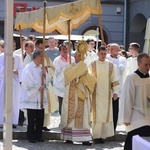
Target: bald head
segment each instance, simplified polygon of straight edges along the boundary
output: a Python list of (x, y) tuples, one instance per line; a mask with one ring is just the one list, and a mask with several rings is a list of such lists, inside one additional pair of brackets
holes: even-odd
[(118, 54), (120, 50), (120, 46), (116, 43), (112, 43), (111, 45), (110, 43), (110, 48), (109, 48), (111, 56), (114, 57), (116, 57)]

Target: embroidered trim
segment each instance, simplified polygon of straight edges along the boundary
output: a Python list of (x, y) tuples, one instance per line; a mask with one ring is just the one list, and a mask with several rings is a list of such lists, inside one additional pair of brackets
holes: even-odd
[(84, 106), (84, 101), (79, 99), (78, 100), (78, 105), (75, 117), (75, 128), (83, 128), (83, 120)]
[(113, 65), (110, 61), (109, 63), (109, 88), (108, 86), (109, 90), (108, 101), (108, 110), (107, 115), (106, 122), (109, 122), (110, 117), (110, 113), (111, 99), (111, 83), (110, 78), (112, 74), (113, 70)]
[[(97, 85), (96, 83), (94, 90), (92, 94), (92, 105), (91, 110), (92, 108), (91, 112), (92, 110), (93, 120), (94, 124), (96, 121), (96, 89)], [(96, 63), (96, 62), (95, 60), (92, 64), (92, 72), (97, 79)]]
[(91, 112), (92, 110), (93, 120), (94, 124), (96, 121), (96, 89), (97, 85), (96, 84), (93, 92), (92, 95), (92, 105), (91, 110), (92, 108)]
[[(95, 124), (96, 120), (96, 90), (97, 84), (94, 89), (94, 91), (92, 95), (92, 109), (93, 121)], [(106, 122), (109, 122), (110, 114), (111, 99), (111, 87), (110, 78), (109, 79), (109, 84), (110, 82), (109, 86), (109, 90), (108, 101), (108, 110), (106, 120)], [(97, 78), (96, 64), (96, 60), (92, 65), (92, 72)], [(110, 61), (109, 64), (109, 78), (110, 77), (112, 73), (113, 71), (113, 65)]]
[(76, 84), (74, 79), (70, 84), (69, 92), (68, 99), (68, 112), (67, 125), (74, 119), (75, 113), (74, 114), (75, 110), (75, 96)]

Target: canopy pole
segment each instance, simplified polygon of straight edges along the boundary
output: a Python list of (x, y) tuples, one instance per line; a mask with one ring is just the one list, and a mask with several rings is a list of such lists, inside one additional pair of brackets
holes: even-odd
[(3, 150), (12, 150), (12, 118), (13, 110), (12, 112), (13, 98), (13, 64), (13, 47), (12, 49), (13, 43), (13, 7), (14, 1), (12, 0), (5, 0), (5, 29), (4, 33), (5, 37), (4, 42), (5, 40), (4, 55), (4, 76), (4, 99), (2, 99), (4, 102), (4, 118), (3, 135), (3, 142), (4, 142), (3, 146)]
[(99, 36), (99, 28), (97, 26), (96, 32), (97, 30), (96, 34), (97, 32), (96, 38), (97, 36), (96, 47), (96, 54), (98, 52), (98, 48)]
[[(44, 7), (43, 12), (44, 10), (43, 15), (43, 46), (42, 59), (42, 69), (44, 66), (44, 59), (45, 45), (45, 36), (46, 22), (46, 5), (47, 1), (45, 0), (44, 1)], [(41, 108), (43, 108), (44, 92), (45, 91), (41, 91), (41, 104), (40, 102)], [(44, 86), (44, 76), (42, 73), (42, 86)]]
[(104, 40), (104, 37), (102, 25), (101, 15), (98, 15), (99, 23), (100, 30), (101, 40), (102, 40), (101, 45), (106, 46), (106, 44)]
[(71, 33), (70, 28), (70, 20), (68, 20), (67, 24), (68, 22), (68, 38), (69, 44), (68, 42), (69, 55), (69, 62), (71, 65), (71, 42), (70, 37)]
[(23, 48), (22, 35), (21, 25), (19, 25), (19, 29), (20, 39), (20, 44), (21, 50), (22, 62), (24, 59), (24, 55)]

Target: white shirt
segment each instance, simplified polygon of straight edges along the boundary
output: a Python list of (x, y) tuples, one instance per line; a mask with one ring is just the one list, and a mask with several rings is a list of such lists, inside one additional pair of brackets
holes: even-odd
[[(69, 55), (67, 61), (61, 56), (59, 56), (55, 58), (53, 62), (53, 63), (55, 67), (54, 77), (53, 82), (54, 91), (57, 97), (58, 96), (63, 97), (64, 95), (65, 88), (64, 75), (64, 71), (67, 66), (69, 63)], [(75, 61), (73, 57), (71, 57), (71, 62), (73, 63)]]

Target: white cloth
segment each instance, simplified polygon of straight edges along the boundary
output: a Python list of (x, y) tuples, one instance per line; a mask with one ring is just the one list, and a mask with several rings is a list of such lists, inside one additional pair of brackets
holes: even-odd
[(3, 124), (3, 121), (4, 117), (3, 119), (4, 113), (4, 53), (1, 53), (0, 56), (0, 97), (1, 95), (0, 102), (0, 124)]
[[(93, 121), (92, 133), (93, 131), (93, 137), (94, 139), (98, 138), (102, 138), (104, 139), (106, 138), (114, 135), (113, 117), (112, 112), (112, 94), (116, 93), (117, 95), (119, 92), (119, 85), (118, 76), (115, 67), (112, 63), (107, 60), (106, 60), (102, 62), (98, 60), (96, 62), (97, 86), (96, 84), (96, 119), (97, 120)], [(112, 65), (112, 70), (110, 68), (110, 62)], [(111, 74), (110, 75), (110, 70), (111, 70)], [(115, 85), (113, 86), (112, 86), (113, 84)], [(116, 86), (115, 84), (116, 83)]]
[(92, 140), (92, 136), (90, 130), (91, 129), (81, 129), (77, 128), (79, 129), (75, 128), (64, 128), (62, 131), (61, 138), (63, 141), (67, 141), (68, 140), (74, 142), (83, 142), (90, 141)]
[(125, 123), (123, 122), (130, 123), (130, 125), (126, 127), (127, 131), (128, 132), (146, 125), (150, 125), (150, 78), (141, 78), (135, 73), (128, 75), (123, 85), (122, 94), (121, 92), (121, 96), (120, 113), (119, 111), (120, 119), (120, 123)]
[[(14, 54), (15, 54), (19, 55), (22, 59), (22, 53), (21, 48), (16, 50), (15, 49)], [(23, 55), (25, 52), (25, 50), (23, 50)]]
[[(50, 113), (56, 111), (58, 107), (58, 102), (57, 98), (54, 93), (54, 90), (51, 84), (52, 83), (49, 83), (49, 87), (48, 87), (50, 94), (49, 93), (50, 97), (49, 96), (50, 100), (49, 99), (50, 107), (50, 111), (49, 113), (48, 109), (49, 108), (45, 109), (44, 114), (44, 120), (43, 127), (45, 127), (49, 126), (50, 122)], [(32, 61), (31, 57), (33, 56), (27, 54), (27, 55), (24, 60), (24, 67)], [(44, 65), (47, 66), (52, 65), (52, 62), (50, 58), (48, 57), (49, 60), (47, 60), (44, 56)], [(48, 67), (48, 74), (51, 80), (53, 77), (53, 71), (54, 73), (53, 69)], [(50, 64), (49, 65), (47, 61), (49, 61)], [(26, 115), (26, 110), (25, 113)], [(27, 118), (27, 115), (26, 116)]]
[[(63, 97), (64, 95), (65, 88), (64, 77), (64, 71), (67, 66), (69, 63), (69, 57), (68, 55), (68, 60), (66, 61), (65, 62), (61, 56), (59, 56), (55, 58), (53, 62), (55, 69), (54, 75), (53, 84), (54, 91), (57, 97), (58, 96)], [(73, 57), (71, 57), (71, 62), (73, 63), (75, 61)]]
[(116, 58), (111, 57), (110, 53), (109, 55), (108, 53), (107, 58), (109, 60), (116, 65), (118, 73), (119, 78), (120, 88), (121, 88), (123, 80), (123, 75), (126, 65), (126, 58), (119, 55), (118, 54)]
[[(14, 64), (13, 63), (14, 70), (18, 71), (18, 75), (16, 74), (13, 75), (13, 104), (12, 108), (13, 110), (12, 121), (13, 119), (12, 123), (14, 124), (18, 124), (19, 111), (20, 105), (20, 84), (21, 80), (22, 64), (21, 57), (15, 54), (13, 54)], [(0, 56), (0, 92), (1, 96), (0, 105), (0, 124), (3, 124), (4, 105), (4, 67), (5, 69), (4, 62), (4, 53), (1, 53)]]
[(23, 64), (20, 56), (15, 54), (13, 54), (14, 62), (14, 70), (17, 70), (18, 71), (18, 75), (14, 74), (13, 79), (13, 108), (14, 108), (13, 112), (13, 116), (14, 124), (18, 124), (19, 113), (20, 105), (20, 100), (21, 88), (20, 84), (22, 81), (22, 74)]
[(32, 61), (32, 57), (31, 59), (32, 55), (31, 53), (30, 55), (26, 53), (26, 56), (23, 62), (23, 68), (29, 63)]
[[(23, 69), (22, 74), (23, 82), (22, 80), (21, 99), (21, 108), (34, 109), (41, 109), (40, 103), (41, 99), (41, 91), (39, 91), (39, 89), (41, 86), (41, 79), (42, 75), (41, 71), (41, 65), (40, 65), (37, 67), (35, 63), (32, 61)], [(46, 92), (50, 92), (48, 88), (49, 82), (50, 82), (50, 78), (49, 78), (48, 74), (46, 74), (45, 85), (44, 93), (43, 104), (43, 108), (47, 108), (47, 96)]]
[(96, 53), (92, 50), (90, 51), (88, 51), (85, 57), (84, 61), (88, 67), (92, 62), (93, 62), (98, 59), (97, 53)]
[(145, 140), (141, 137), (139, 135), (135, 135), (134, 137), (133, 135), (132, 142), (132, 150), (149, 150), (150, 148), (150, 142), (149, 142)]
[(126, 60), (126, 65), (123, 77), (125, 79), (127, 76), (128, 75), (132, 73), (138, 69), (137, 58), (138, 57), (131, 57)]

